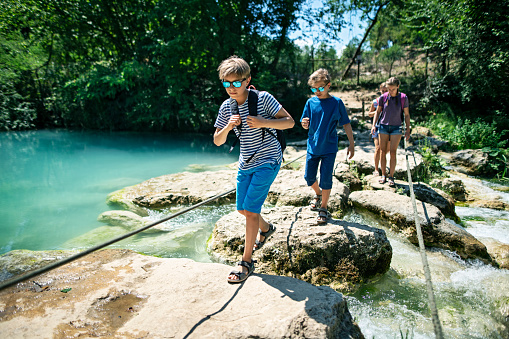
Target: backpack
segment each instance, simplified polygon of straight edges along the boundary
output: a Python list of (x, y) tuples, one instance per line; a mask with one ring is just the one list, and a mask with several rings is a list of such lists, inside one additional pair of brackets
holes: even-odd
[[(254, 88), (254, 86), (250, 86), (250, 90), (248, 93), (248, 105), (249, 115), (254, 116), (258, 116), (258, 95), (259, 91)], [(282, 154), (286, 148), (286, 138), (283, 130), (276, 129), (276, 134), (275, 134), (266, 128), (262, 128), (262, 145), (266, 133), (275, 138), (279, 143), (281, 148)], [(231, 114), (239, 114), (238, 104), (235, 99), (230, 98), (230, 106)], [(238, 135), (230, 148), (230, 152), (232, 152), (237, 143), (240, 139), (242, 124), (237, 127)], [(253, 158), (257, 151), (255, 151), (246, 162), (247, 163)]]
[[(401, 119), (403, 123), (404, 121), (404, 103), (407, 96), (403, 93), (401, 92), (399, 92), (401, 99)], [(382, 96), (383, 99), (381, 103), (379, 102), (378, 106), (380, 106), (381, 104), (382, 109), (382, 113), (383, 111), (385, 102), (388, 100), (389, 93), (387, 92), (385, 92)], [(377, 124), (378, 125), (379, 125), (382, 117), (382, 114), (380, 114)], [(397, 101), (397, 96), (396, 99)]]

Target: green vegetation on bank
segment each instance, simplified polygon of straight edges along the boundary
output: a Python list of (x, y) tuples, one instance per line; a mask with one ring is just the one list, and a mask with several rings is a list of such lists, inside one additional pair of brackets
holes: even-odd
[[(361, 54), (363, 71), (374, 75), (370, 80), (360, 79), (362, 85), (374, 88), (391, 74), (402, 78), (402, 88), (411, 98), (412, 118), (421, 123), (448, 123), (434, 120), (447, 115), (460, 128), (482, 123), (501, 138), (496, 142), (482, 135), (474, 147), (495, 147), (509, 136), (502, 131), (509, 129), (508, 108), (509, 98), (509, 3), (504, 0), (425, 0), (393, 1), (364, 0), (351, 2), (324, 0), (321, 8), (308, 12), (305, 0), (255, 0), (236, 2), (225, 0), (150, 0), (104, 1), (94, 0), (5, 0), (0, 3), (0, 131), (58, 127), (88, 129), (209, 132), (225, 94), (217, 78), (216, 69), (222, 59), (234, 54), (244, 57), (252, 66), (253, 82), (258, 89), (271, 91), (295, 118), (299, 118), (309, 93), (306, 82), (307, 76), (318, 67), (327, 67), (335, 77), (334, 85), (347, 89), (355, 82), (357, 66), (353, 65), (345, 79), (341, 78), (357, 53)], [(340, 56), (327, 42), (336, 41), (340, 30), (348, 29), (347, 19), (352, 12), (360, 12), (367, 28), (365, 37), (352, 39)], [(314, 46), (301, 48), (288, 38), (291, 32), (299, 28), (299, 17), (316, 29), (323, 29), (318, 40), (314, 34)], [(455, 136), (459, 149), (472, 141), (461, 129)]]

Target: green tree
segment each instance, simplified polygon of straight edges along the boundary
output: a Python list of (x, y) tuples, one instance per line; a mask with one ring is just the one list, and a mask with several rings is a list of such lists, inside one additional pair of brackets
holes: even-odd
[[(40, 46), (40, 53), (27, 52), (38, 64), (22, 69), (13, 58), (1, 66), (3, 71), (11, 73), (19, 97), (37, 111), (36, 122), (39, 127), (50, 126), (49, 121), (71, 127), (117, 129), (209, 130), (217, 111), (217, 105), (225, 95), (218, 82), (216, 68), (221, 60), (233, 54), (239, 54), (251, 63), (254, 78), (258, 77), (266, 90), (276, 90), (281, 94), (293, 90), (289, 82), (280, 80), (288, 78), (288, 71), (278, 66), (282, 63), (286, 64), (296, 57), (295, 48), (288, 39), (289, 32), (296, 27), (296, 16), (303, 0), (240, 1), (222, 0), (129, 0), (125, 1), (73, 0), (58, 0), (22, 1), (6, 0), (2, 5), (0, 32), (2, 48), (12, 51), (16, 45)], [(300, 96), (286, 96), (290, 102)], [(12, 91), (5, 91), (6, 95), (14, 95)]]
[(388, 73), (389, 73), (388, 77), (391, 77), (392, 69), (395, 62), (401, 60), (404, 56), (404, 51), (402, 47), (398, 45), (393, 45), (390, 47), (382, 50), (380, 54), (380, 59), (382, 62), (386, 62), (388, 65)]

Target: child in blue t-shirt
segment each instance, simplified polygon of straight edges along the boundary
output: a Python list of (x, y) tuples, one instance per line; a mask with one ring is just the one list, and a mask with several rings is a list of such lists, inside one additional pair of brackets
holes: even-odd
[[(236, 55), (222, 61), (218, 69), (220, 80), (230, 98), (224, 101), (220, 108), (215, 124), (214, 142), (218, 147), (226, 142), (228, 133), (233, 129), (240, 141), (239, 167), (237, 177), (236, 204), (238, 212), (246, 217), (246, 231), (244, 251), (241, 261), (237, 264), (238, 270), (232, 270), (226, 280), (231, 283), (238, 283), (244, 281), (254, 270), (253, 250), (261, 247), (270, 235), (274, 233), (275, 227), (263, 219), (260, 214), (262, 206), (268, 194), (269, 189), (279, 170), (282, 159), (281, 147), (276, 137), (271, 137), (269, 133), (275, 134), (275, 129), (286, 129), (294, 127), (294, 121), (292, 117), (272, 95), (263, 91), (258, 93), (257, 116), (250, 115), (248, 100), (250, 98), (248, 86), (251, 80), (249, 64), (244, 60)], [(232, 108), (232, 103), (238, 106), (238, 115)]]
[[(350, 143), (347, 153), (350, 160), (354, 155), (354, 141), (352, 129), (345, 107), (341, 99), (330, 95), (331, 78), (327, 70), (319, 69), (309, 76), (308, 84), (315, 95), (307, 101), (301, 118), (302, 128), (308, 129), (307, 152), (305, 171), (305, 180), (315, 193), (315, 197), (311, 201), (310, 205), (312, 210), (318, 210), (317, 223), (322, 224), (326, 223), (329, 215), (327, 207), (332, 185), (332, 176), (338, 145), (337, 125), (342, 125)], [(320, 182), (318, 185), (317, 174), (320, 164)]]

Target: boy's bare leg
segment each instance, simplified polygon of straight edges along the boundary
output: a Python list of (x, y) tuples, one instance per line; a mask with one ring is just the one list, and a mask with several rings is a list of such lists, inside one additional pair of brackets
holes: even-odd
[(387, 152), (389, 151), (387, 147), (388, 147), (389, 142), (389, 135), (387, 134), (379, 134), (379, 144), (381, 152), (380, 159), (380, 164), (382, 175), (382, 176), (386, 176), (387, 163), (386, 156)]
[(319, 186), (317, 181), (315, 181), (311, 187), (314, 191), (316, 195), (322, 195), (322, 191)]
[[(238, 211), (246, 217), (246, 227), (245, 244), (244, 253), (242, 257), (242, 261), (251, 262), (253, 249), (258, 231), (260, 223), (259, 218), (261, 218), (260, 214), (247, 211)], [(243, 266), (237, 266), (237, 271), (247, 273), (247, 268)], [(231, 280), (236, 280), (238, 279), (233, 273), (227, 277)]]
[(397, 158), (397, 149), (399, 145), (402, 135), (392, 135), (390, 141), (390, 172), (389, 177), (394, 177), (394, 174), (397, 161), (396, 156)]
[[(266, 221), (265, 221), (263, 217), (259, 214), (259, 229), (263, 232), (267, 232), (269, 229), (269, 223)], [(265, 239), (265, 237), (258, 233), (257, 238), (257, 239), (259, 242), (263, 242)]]
[(321, 208), (323, 208), (327, 209), (328, 203), (329, 197), (330, 199), (331, 189), (326, 189), (328, 190), (323, 189), (322, 192), (322, 199)]

